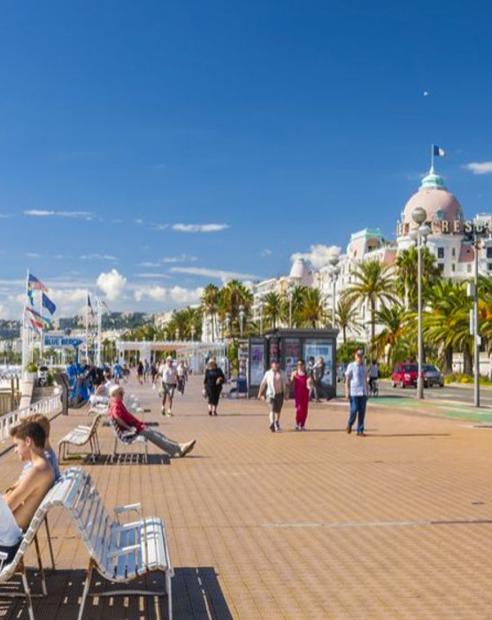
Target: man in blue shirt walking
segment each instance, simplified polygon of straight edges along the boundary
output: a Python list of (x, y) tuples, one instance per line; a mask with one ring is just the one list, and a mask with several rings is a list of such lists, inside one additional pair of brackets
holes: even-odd
[(357, 350), (355, 354), (355, 360), (347, 366), (345, 377), (345, 394), (350, 403), (350, 414), (346, 430), (350, 435), (354, 423), (357, 417), (357, 436), (365, 436), (364, 422), (366, 409), (368, 390), (368, 374), (367, 369), (364, 363), (363, 351)]

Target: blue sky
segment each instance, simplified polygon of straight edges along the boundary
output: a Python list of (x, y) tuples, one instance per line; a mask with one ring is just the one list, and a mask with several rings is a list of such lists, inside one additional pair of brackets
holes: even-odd
[(366, 226), (378, 226), (390, 238), (398, 215), (428, 166), (432, 141), (447, 149), (448, 157), (437, 163), (450, 188), (459, 198), (467, 215), (492, 209), (492, 164), (483, 168), (491, 174), (475, 174), (466, 164), (491, 162), (492, 42), (489, 32), (492, 9), (486, 2), (379, 2), (223, 1), (100, 2), (3, 2), (0, 11), (0, 307), (4, 317), (19, 314), (22, 283), (27, 267), (49, 283), (64, 315), (80, 307), (85, 287), (106, 295), (112, 309), (163, 310), (197, 299), (203, 285), (234, 274), (263, 277), (287, 272), (293, 252), (307, 252), (312, 244), (346, 245), (350, 233)]

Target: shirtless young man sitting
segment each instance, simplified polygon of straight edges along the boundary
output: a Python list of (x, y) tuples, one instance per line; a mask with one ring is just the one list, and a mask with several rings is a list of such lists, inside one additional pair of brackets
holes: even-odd
[(12, 561), (21, 542), (22, 532), (28, 528), (33, 516), (44, 497), (53, 484), (54, 480), (53, 470), (47, 460), (44, 451), (46, 436), (42, 427), (39, 423), (26, 421), (11, 429), (11, 434), (15, 447), (15, 451), (23, 463), (31, 462), (31, 466), (25, 472), (17, 483), (3, 495), (0, 498), (0, 552), (8, 554), (5, 563)]

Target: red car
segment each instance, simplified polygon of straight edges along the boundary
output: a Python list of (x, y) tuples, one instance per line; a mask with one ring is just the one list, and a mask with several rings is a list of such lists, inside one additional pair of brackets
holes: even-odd
[(402, 388), (409, 387), (416, 387), (418, 378), (418, 368), (417, 364), (409, 363), (398, 363), (395, 367), (391, 377), (393, 387), (398, 387)]

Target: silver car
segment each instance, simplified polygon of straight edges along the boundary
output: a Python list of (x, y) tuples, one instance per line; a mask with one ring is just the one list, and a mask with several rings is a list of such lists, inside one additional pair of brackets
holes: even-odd
[(442, 374), (438, 368), (434, 365), (428, 364), (424, 364), (423, 369), (424, 387), (430, 387), (435, 386), (444, 387), (444, 378)]

